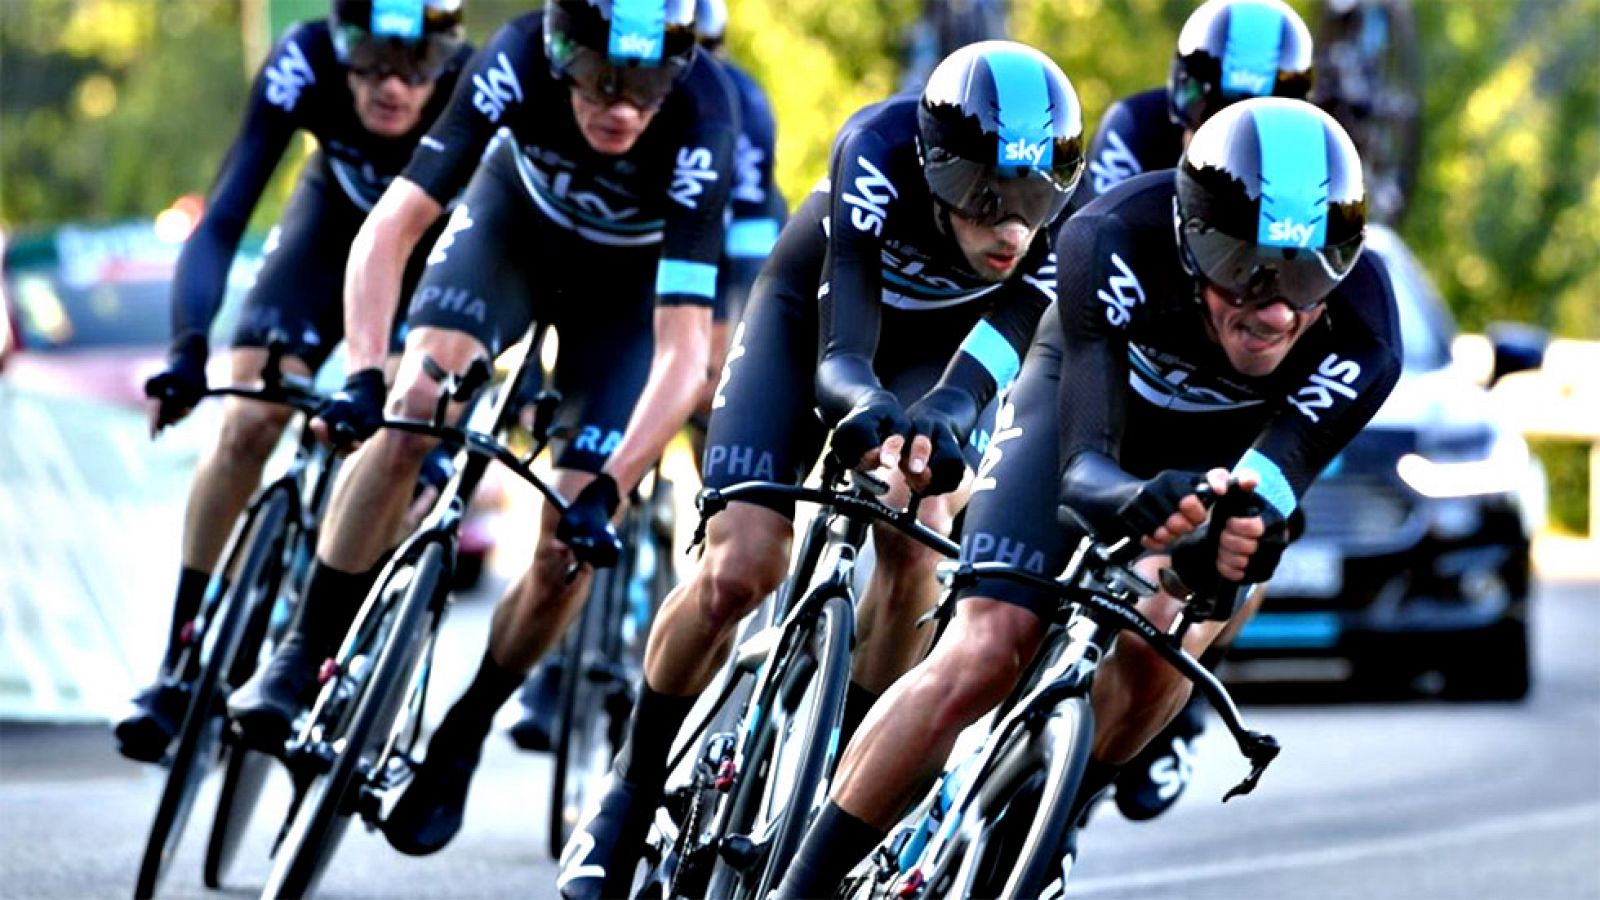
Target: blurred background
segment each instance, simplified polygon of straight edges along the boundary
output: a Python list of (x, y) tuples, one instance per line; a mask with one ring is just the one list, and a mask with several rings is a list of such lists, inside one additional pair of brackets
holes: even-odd
[[(1120, 879), (1133, 857), (1097, 848), (1076, 885), (1090, 894), (1165, 888), (1182, 896), (1313, 896), (1492, 896), (1600, 896), (1600, 658), (1600, 485), (1600, 2), (1594, 0), (1290, 0), (1318, 36), (1320, 99), (1354, 115), (1384, 221), (1368, 245), (1389, 266), (1401, 306), (1408, 376), (1397, 394), (1307, 498), (1313, 530), (1284, 559), (1269, 608), (1241, 639), (1233, 678), (1265, 688), (1306, 677), (1358, 684), (1385, 697), (1532, 700), (1526, 703), (1282, 710), (1262, 715), (1295, 746), (1262, 807), (1260, 831), (1332, 842), (1365, 829), (1373, 807), (1415, 839), (1386, 845), (1277, 846), (1281, 880), (1204, 882), (1250, 866)], [(0, 801), (20, 839), (0, 841), (1, 894), (82, 896), (121, 891), (158, 777), (114, 758), (101, 726), (156, 667), (175, 576), (182, 505), (197, 458), (213, 441), (218, 418), (208, 406), (154, 443), (144, 431), (141, 385), (165, 358), (171, 268), (238, 126), (251, 75), (289, 22), (326, 15), (324, 0), (5, 0), (0, 3), (0, 247), (4, 252), (0, 356)], [(949, 44), (1003, 32), (1048, 51), (1075, 82), (1091, 130), (1114, 99), (1164, 84), (1179, 29), (1195, 3), (1158, 0), (730, 0), (729, 51), (767, 90), (778, 120), (777, 179), (793, 208), (823, 173), (834, 130), (856, 109), (915, 83)], [(464, 677), (477, 654), (492, 595), (527, 560), (529, 509), (511, 489), (492, 493), (478, 550), (489, 554), (488, 579), (451, 614), (442, 680)], [(488, 761), (494, 817), (470, 816), (457, 889), (481, 897), (509, 888), (492, 875), (506, 858), (526, 862), (526, 836), (497, 825), (526, 816), (517, 767), (497, 745)], [(259, 205), (229, 281), (233, 302), (251, 285), (263, 237), (278, 217), (312, 139), (302, 138)], [(353, 866), (365, 895), (414, 896), (416, 871), (372, 841)], [(1189, 806), (1163, 838), (1163, 859), (1190, 859), (1211, 849), (1191, 845), (1224, 826)], [(503, 20), (537, 7), (535, 0), (466, 0), (469, 37), (481, 44)], [(1485, 806), (1517, 810), (1542, 796), (1543, 811), (1469, 832), (1450, 829)], [(1338, 861), (1393, 850), (1392, 865), (1361, 881)], [(80, 740), (32, 730), (25, 723), (88, 723)], [(91, 862), (78, 853), (85, 837), (110, 850)], [(1431, 799), (1384, 807), (1416, 786)], [(90, 775), (110, 779), (104, 789), (67, 783)], [(1212, 767), (1196, 792), (1228, 778)], [(1299, 831), (1311, 808), (1328, 821)], [(1508, 778), (1508, 756), (1532, 776)], [(230, 334), (228, 305), (213, 334)], [(1525, 869), (1505, 870), (1526, 845)]]

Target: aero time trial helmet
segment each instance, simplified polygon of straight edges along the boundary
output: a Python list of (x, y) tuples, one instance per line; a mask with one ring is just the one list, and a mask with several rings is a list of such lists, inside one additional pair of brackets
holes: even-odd
[(1313, 81), (1312, 39), (1309, 30), (1299, 16), (1281, 0), (1209, 0), (1191, 14), (1182, 29), (1168, 79), (1168, 112), (1174, 123), (1192, 130), (1231, 102), (1255, 96), (1306, 97)]
[(1361, 162), (1351, 139), (1331, 116), (1307, 102), (1282, 98), (1255, 98), (1231, 105), (1206, 121), (1194, 135), (1177, 168), (1175, 210), (1177, 238), (1184, 265), (1191, 274), (1214, 286), (1235, 305), (1271, 303), (1281, 299), (1302, 312), (1317, 306), (1352, 269), (1362, 250), (1367, 212)]
[(571, 84), (580, 93), (600, 103), (626, 101), (643, 109), (653, 109), (663, 102), (695, 53), (695, 0), (547, 0), (544, 15), (545, 52), (553, 74)]
[(932, 195), (950, 209), (980, 224), (994, 224), (1014, 216), (1035, 228), (1054, 220), (1066, 206), (1084, 168), (1082, 111), (1072, 83), (1050, 58), (1030, 47), (1009, 41), (984, 41), (956, 50), (935, 68), (923, 89), (918, 115), (920, 148), (924, 172)]
[(709, 51), (716, 51), (724, 43), (728, 21), (728, 11), (726, 0), (696, 0), (696, 28), (699, 45)]
[(379, 77), (398, 76), (414, 86), (436, 79), (461, 45), (463, 36), (462, 0), (333, 0), (330, 17), (330, 25), (337, 58), (354, 73)]

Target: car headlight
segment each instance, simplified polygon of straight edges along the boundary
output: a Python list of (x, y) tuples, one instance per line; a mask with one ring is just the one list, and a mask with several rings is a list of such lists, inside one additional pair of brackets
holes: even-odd
[(1530, 455), (1526, 442), (1518, 435), (1510, 431), (1496, 430), (1484, 448), (1475, 454), (1461, 454), (1437, 459), (1417, 453), (1407, 453), (1397, 461), (1397, 472), (1405, 483), (1420, 494), (1430, 498), (1452, 498), (1516, 492), (1523, 486), (1529, 471)]

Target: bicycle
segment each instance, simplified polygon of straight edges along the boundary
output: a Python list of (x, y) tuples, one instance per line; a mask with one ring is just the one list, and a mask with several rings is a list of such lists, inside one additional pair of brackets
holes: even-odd
[(153, 896), (178, 845), (202, 782), (216, 764), (224, 765), (224, 777), (204, 861), (203, 876), (207, 887), (219, 888), (236, 855), (243, 827), (259, 796), (270, 760), (249, 750), (224, 726), (227, 716), (224, 701), (229, 692), (249, 678), (267, 648), (272, 624), (300, 593), (316, 543), (318, 529), (338, 466), (338, 457), (315, 440), (308, 424), (322, 400), (306, 379), (281, 373), (281, 365), (288, 348), (284, 340), (272, 339), (259, 388), (225, 387), (209, 389), (204, 396), (232, 396), (287, 405), (303, 417), (296, 452), (285, 473), (255, 494), (227, 548), (219, 572), (232, 573), (232, 583), (220, 595), (213, 593), (183, 635), (186, 647), (176, 669), (197, 672), (176, 744), (163, 762), (169, 770), (136, 877), (135, 898)]
[(1414, 12), (1407, 0), (1326, 0), (1316, 36), (1316, 85), (1311, 99), (1344, 125), (1362, 156), (1373, 222), (1398, 223), (1415, 188), (1420, 164), (1422, 133), (1422, 57)]
[(887, 523), (923, 544), (952, 558), (959, 552), (956, 544), (916, 520), (920, 497), (914, 494), (905, 510), (892, 510), (879, 500), (888, 486), (870, 475), (849, 471), (830, 454), (824, 464), (820, 488), (765, 482), (746, 482), (701, 492), (695, 544), (703, 540), (707, 520), (734, 500), (776, 499), (814, 503), (820, 507), (807, 529), (795, 567), (779, 594), (775, 614), (780, 621), (738, 644), (721, 692), (681, 746), (674, 769), (722, 712), (745, 675), (755, 674), (755, 684), (734, 732), (713, 732), (703, 744), (688, 784), (669, 793), (664, 807), (679, 810), (679, 822), (657, 815), (661, 839), (646, 856), (651, 867), (641, 897), (765, 898), (778, 882), (825, 795), (839, 754), (838, 730), (850, 675), (854, 633), (854, 572), (857, 555), (872, 521)]
[[(859, 900), (988, 897), (1037, 898), (1061, 896), (1072, 871), (1078, 822), (1070, 818), (1095, 727), (1090, 696), (1094, 673), (1122, 631), (1134, 631), (1201, 691), (1218, 713), (1252, 767), (1250, 774), (1224, 796), (1224, 801), (1252, 791), (1281, 748), (1273, 736), (1245, 729), (1235, 704), (1221, 683), (1182, 649), (1181, 638), (1191, 624), (1218, 614), (1218, 598), (1191, 599), (1170, 630), (1161, 631), (1133, 607), (1139, 598), (1157, 589), (1129, 565), (1143, 550), (1132, 537), (1108, 545), (1086, 535), (1059, 578), (1052, 579), (999, 562), (942, 564), (941, 576), (950, 590), (941, 609), (948, 612), (950, 595), (981, 577), (1007, 579), (1056, 596), (1061, 602), (1049, 633), (1019, 686), (995, 714), (995, 722), (981, 745), (970, 755), (949, 766), (926, 795), (841, 886), (838, 896)], [(1218, 500), (1213, 515), (1243, 516), (1247, 492), (1231, 491)], [(1187, 593), (1169, 569), (1162, 572), (1162, 583), (1179, 596)], [(1226, 584), (1216, 597), (1228, 597), (1238, 587)]]
[(648, 487), (634, 490), (618, 530), (625, 550), (617, 566), (597, 571), (582, 613), (559, 647), (556, 729), (549, 804), (548, 848), (552, 858), (557, 860), (593, 797), (620, 746), (635, 700), (633, 687), (642, 677), (645, 646), (654, 615), (675, 581), (670, 561), (673, 536), (672, 486), (656, 467)]
[[(392, 556), (365, 599), (336, 656), (322, 664), (320, 693), (285, 749), (284, 758), (296, 782), (295, 796), (278, 842), (263, 897), (304, 897), (314, 890), (354, 815), (374, 829), (381, 821), (386, 800), (405, 786), (418, 765), (412, 753), (420, 739), (433, 652), (449, 599), (459, 531), (468, 501), (492, 461), (497, 461), (536, 488), (559, 512), (567, 509), (564, 499), (528, 466), (549, 442), (560, 397), (553, 392), (539, 394), (533, 424), (534, 446), (525, 457), (519, 457), (494, 437), (512, 425), (518, 413), (515, 390), (503, 390), (488, 416), (492, 423), (487, 432), (442, 424), (452, 402), (467, 402), (490, 378), (489, 362), (479, 357), (464, 374), (448, 373), (429, 358), (423, 367), (442, 389), (431, 420), (385, 419), (381, 426), (435, 438), (464, 452), (466, 459), (459, 463), (428, 516)], [(542, 328), (536, 330), (511, 383), (518, 384), (529, 367), (537, 364)]]

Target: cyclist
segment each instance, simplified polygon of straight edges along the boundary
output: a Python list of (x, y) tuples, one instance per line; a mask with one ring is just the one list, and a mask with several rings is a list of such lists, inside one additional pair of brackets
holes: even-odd
[[(1088, 174), (1072, 205), (1079, 208), (1124, 180), (1142, 172), (1167, 168), (1177, 161), (1196, 128), (1217, 111), (1238, 100), (1268, 94), (1304, 100), (1313, 81), (1312, 37), (1300, 17), (1280, 0), (1210, 0), (1191, 13), (1181, 31), (1166, 88), (1146, 91), (1115, 102), (1102, 118), (1089, 151)], [(1116, 806), (1131, 820), (1149, 820), (1173, 806), (1190, 781), (1196, 742), (1206, 726), (1207, 704), (1197, 694), (1159, 736), (1120, 772), (1115, 793)], [(1234, 626), (1210, 648), (1201, 662), (1213, 670), (1225, 655), (1234, 635), (1254, 610), (1235, 618)]]
[[(544, 509), (532, 565), (510, 588), (496, 610), (482, 666), (431, 739), (425, 761), (385, 823), (389, 842), (404, 853), (423, 854), (439, 850), (459, 829), (466, 792), (494, 713), (564, 630), (586, 594), (587, 573), (567, 582), (575, 545), (599, 565), (614, 561), (616, 536), (610, 522), (625, 490), (637, 482), (693, 409), (704, 381), (717, 264), (737, 126), (735, 102), (719, 70), (696, 53), (692, 3), (678, 0), (549, 0), (543, 11), (514, 18), (476, 56), (449, 107), (358, 235), (347, 281), (352, 375), (315, 423), (333, 435), (373, 436), (383, 410), (380, 328), (398, 299), (397, 265), (459, 187), (470, 178), (409, 306), (407, 343), (389, 410), (410, 417), (430, 415), (439, 390), (423, 359), (455, 372), (517, 340), (535, 318), (555, 324), (561, 340), (553, 383), (568, 399), (576, 435), (557, 453), (555, 485), (573, 503), (565, 518)], [(335, 649), (377, 573), (375, 569), (431, 441), (381, 430), (348, 466), (331, 505), (302, 609), (308, 611), (267, 666), (230, 699), (230, 708), (248, 740), (272, 747), (314, 690), (317, 664)]]
[[(1360, 256), (1366, 213), (1360, 161), (1348, 137), (1328, 115), (1302, 101), (1259, 97), (1227, 107), (1199, 127), (1178, 168), (1133, 178), (1067, 220), (1060, 229), (1058, 306), (1046, 315), (980, 467), (963, 534), (964, 559), (1004, 560), (1048, 576), (1062, 571), (1078, 531), (1058, 526), (1054, 485), (1060, 475), (1061, 503), (1106, 538), (1139, 535), (1152, 552), (1137, 564), (1151, 578), (1171, 559), (1184, 583), (1198, 593), (1215, 596), (1218, 576), (1252, 584), (1268, 580), (1286, 542), (1285, 522), (1315, 476), (1373, 415), (1399, 376), (1400, 342), (1392, 290), (1381, 267)], [(818, 816), (777, 896), (784, 898), (829, 896), (840, 878), (865, 856), (943, 763), (960, 731), (1007, 696), (1041, 641), (1054, 599), (1000, 580), (983, 580), (963, 593), (947, 633), (927, 659), (897, 683), (842, 758), (831, 801)], [(1093, 692), (1096, 735), (1078, 800), (1084, 807), (1185, 702), (1189, 684), (1144, 643), (1126, 638), (1097, 671)], [(1194, 490), (1202, 471), (1219, 492), (1228, 489), (1226, 466), (1265, 504), (1260, 515), (1211, 523)], [(1179, 601), (1160, 592), (1138, 606), (1160, 628), (1175, 620)], [(1187, 631), (1185, 649), (1200, 654), (1225, 624), (1206, 620)]]
[[(966, 500), (968, 449), (985, 441), (979, 413), (1009, 384), (1054, 287), (1049, 228), (1064, 209), (1082, 171), (1082, 115), (1074, 89), (1057, 66), (1037, 50), (1009, 42), (984, 42), (958, 50), (937, 67), (924, 91), (866, 107), (847, 122), (834, 142), (829, 173), (783, 230), (739, 327), (718, 387), (703, 468), (709, 487), (753, 479), (798, 483), (813, 466), (831, 425), (833, 451), (854, 466), (895, 470), (890, 503), (905, 501), (908, 486), (936, 498), (921, 505), (922, 521), (944, 531)], [(727, 656), (739, 622), (779, 585), (790, 556), (793, 504), (735, 503), (709, 522), (707, 549), (693, 575), (672, 592), (653, 625), (639, 698), (607, 793), (567, 846), (559, 885), (565, 897), (619, 896), (627, 887), (663, 786), (669, 747), (693, 703)], [(873, 531), (878, 560), (856, 621), (860, 642), (842, 721), (846, 738), (884, 689), (925, 653), (927, 633), (914, 624), (936, 599), (935, 554), (887, 527)]]
[[(721, 64), (739, 98), (741, 130), (737, 139), (736, 164), (729, 206), (725, 242), (718, 273), (711, 342), (711, 355), (705, 388), (690, 434), (702, 451), (705, 418), (709, 415), (713, 390), (726, 355), (730, 321), (738, 321), (750, 289), (787, 216), (786, 202), (774, 182), (775, 126), (770, 105), (759, 84), (722, 52), (727, 22), (726, 0), (698, 0), (696, 7), (696, 31), (700, 46)], [(527, 750), (548, 750), (553, 744), (560, 665), (552, 658), (539, 667), (522, 690), (523, 715), (510, 731), (515, 743)]]
[[(255, 78), (241, 129), (216, 178), (205, 213), (181, 254), (173, 283), (173, 342), (166, 368), (146, 384), (152, 435), (185, 417), (207, 389), (208, 332), (221, 304), (228, 269), (256, 203), (296, 131), (305, 130), (317, 138), (319, 149), (305, 166), (283, 217), (268, 239), (265, 263), (242, 309), (229, 356), (230, 379), (239, 384), (259, 379), (269, 334), (279, 330), (291, 340), (284, 370), (307, 375), (321, 366), (342, 336), (340, 289), (348, 246), (368, 211), (446, 103), (471, 49), (462, 42), (462, 0), (333, 0), (329, 19), (295, 24), (278, 43)], [(195, 674), (174, 671), (224, 546), (291, 414), (277, 405), (231, 398), (225, 403), (220, 438), (197, 470), (185, 515), (181, 568), (166, 652), (157, 682), (134, 698), (132, 711), (114, 728), (122, 754), (138, 760), (157, 761), (179, 727), (187, 702), (186, 681)], [(420, 271), (420, 257), (408, 272), (414, 278)]]
[(1136, 174), (1172, 167), (1197, 127), (1219, 110), (1240, 99), (1266, 95), (1305, 99), (1313, 82), (1313, 49), (1310, 31), (1296, 12), (1281, 0), (1208, 0), (1192, 12), (1181, 29), (1165, 88), (1151, 89), (1116, 101), (1104, 112), (1091, 143), (1086, 180), (1072, 204), (1077, 209)]

